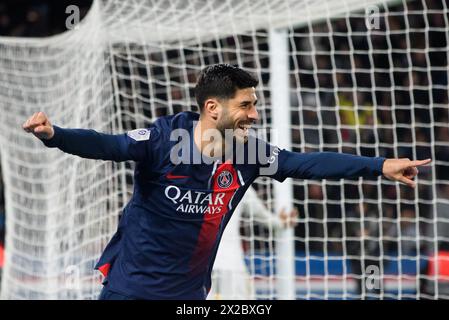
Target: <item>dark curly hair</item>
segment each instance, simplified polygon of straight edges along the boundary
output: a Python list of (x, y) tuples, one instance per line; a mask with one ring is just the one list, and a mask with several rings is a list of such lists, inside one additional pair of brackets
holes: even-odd
[(216, 64), (204, 68), (199, 75), (197, 83), (195, 87), (195, 96), (201, 113), (203, 110), (205, 101), (212, 97), (220, 99), (230, 99), (234, 97), (238, 89), (243, 89), (258, 86), (258, 80), (252, 75), (246, 71), (238, 67), (227, 64)]

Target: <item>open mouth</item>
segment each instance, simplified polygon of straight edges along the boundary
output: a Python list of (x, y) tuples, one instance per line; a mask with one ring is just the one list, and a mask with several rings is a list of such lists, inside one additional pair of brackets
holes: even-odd
[(244, 135), (247, 135), (249, 130), (251, 127), (251, 125), (249, 124), (242, 124), (237, 127), (242, 130)]

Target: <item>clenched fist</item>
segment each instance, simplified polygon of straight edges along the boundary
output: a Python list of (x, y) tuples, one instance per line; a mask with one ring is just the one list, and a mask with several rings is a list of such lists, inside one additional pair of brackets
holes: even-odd
[(26, 121), (23, 125), (23, 129), (27, 132), (33, 133), (37, 137), (41, 139), (51, 139), (54, 135), (54, 131), (53, 127), (45, 113), (41, 112), (37, 112)]
[(425, 165), (431, 162), (431, 159), (412, 161), (406, 158), (401, 159), (389, 159), (385, 160), (383, 167), (383, 175), (387, 178), (391, 180), (402, 182), (410, 187), (415, 188), (416, 184), (412, 179), (419, 173), (417, 166)]

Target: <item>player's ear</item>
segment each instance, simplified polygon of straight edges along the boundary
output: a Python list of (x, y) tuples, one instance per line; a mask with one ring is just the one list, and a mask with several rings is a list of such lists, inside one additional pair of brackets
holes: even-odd
[(204, 112), (210, 117), (214, 120), (217, 120), (218, 118), (218, 114), (219, 110), (218, 105), (219, 107), (218, 101), (215, 99), (207, 99), (204, 104)]

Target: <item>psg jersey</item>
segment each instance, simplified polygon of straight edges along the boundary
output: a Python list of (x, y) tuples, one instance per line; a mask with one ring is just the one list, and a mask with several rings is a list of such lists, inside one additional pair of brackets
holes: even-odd
[(384, 158), (378, 157), (372, 158), (332, 152), (310, 153), (297, 153), (280, 149), (252, 136), (243, 144), (235, 143), (230, 155), (216, 158), (204, 157), (193, 141), (193, 131), (200, 114), (189, 112), (181, 112), (176, 115), (159, 118), (151, 127), (117, 135), (102, 134), (92, 130), (78, 129), (65, 129), (54, 126), (55, 135), (51, 140), (42, 140), (46, 146), (58, 148), (65, 152), (86, 158), (119, 161), (131, 160), (136, 162), (134, 177), (134, 191), (131, 199), (124, 209), (116, 232), (105, 249), (96, 266), (105, 276), (105, 284), (112, 290), (136, 299), (205, 299), (210, 289), (213, 263), (222, 234), (237, 205), (252, 182), (260, 176), (268, 176), (282, 182), (288, 177), (302, 179), (343, 178), (381, 175)]

